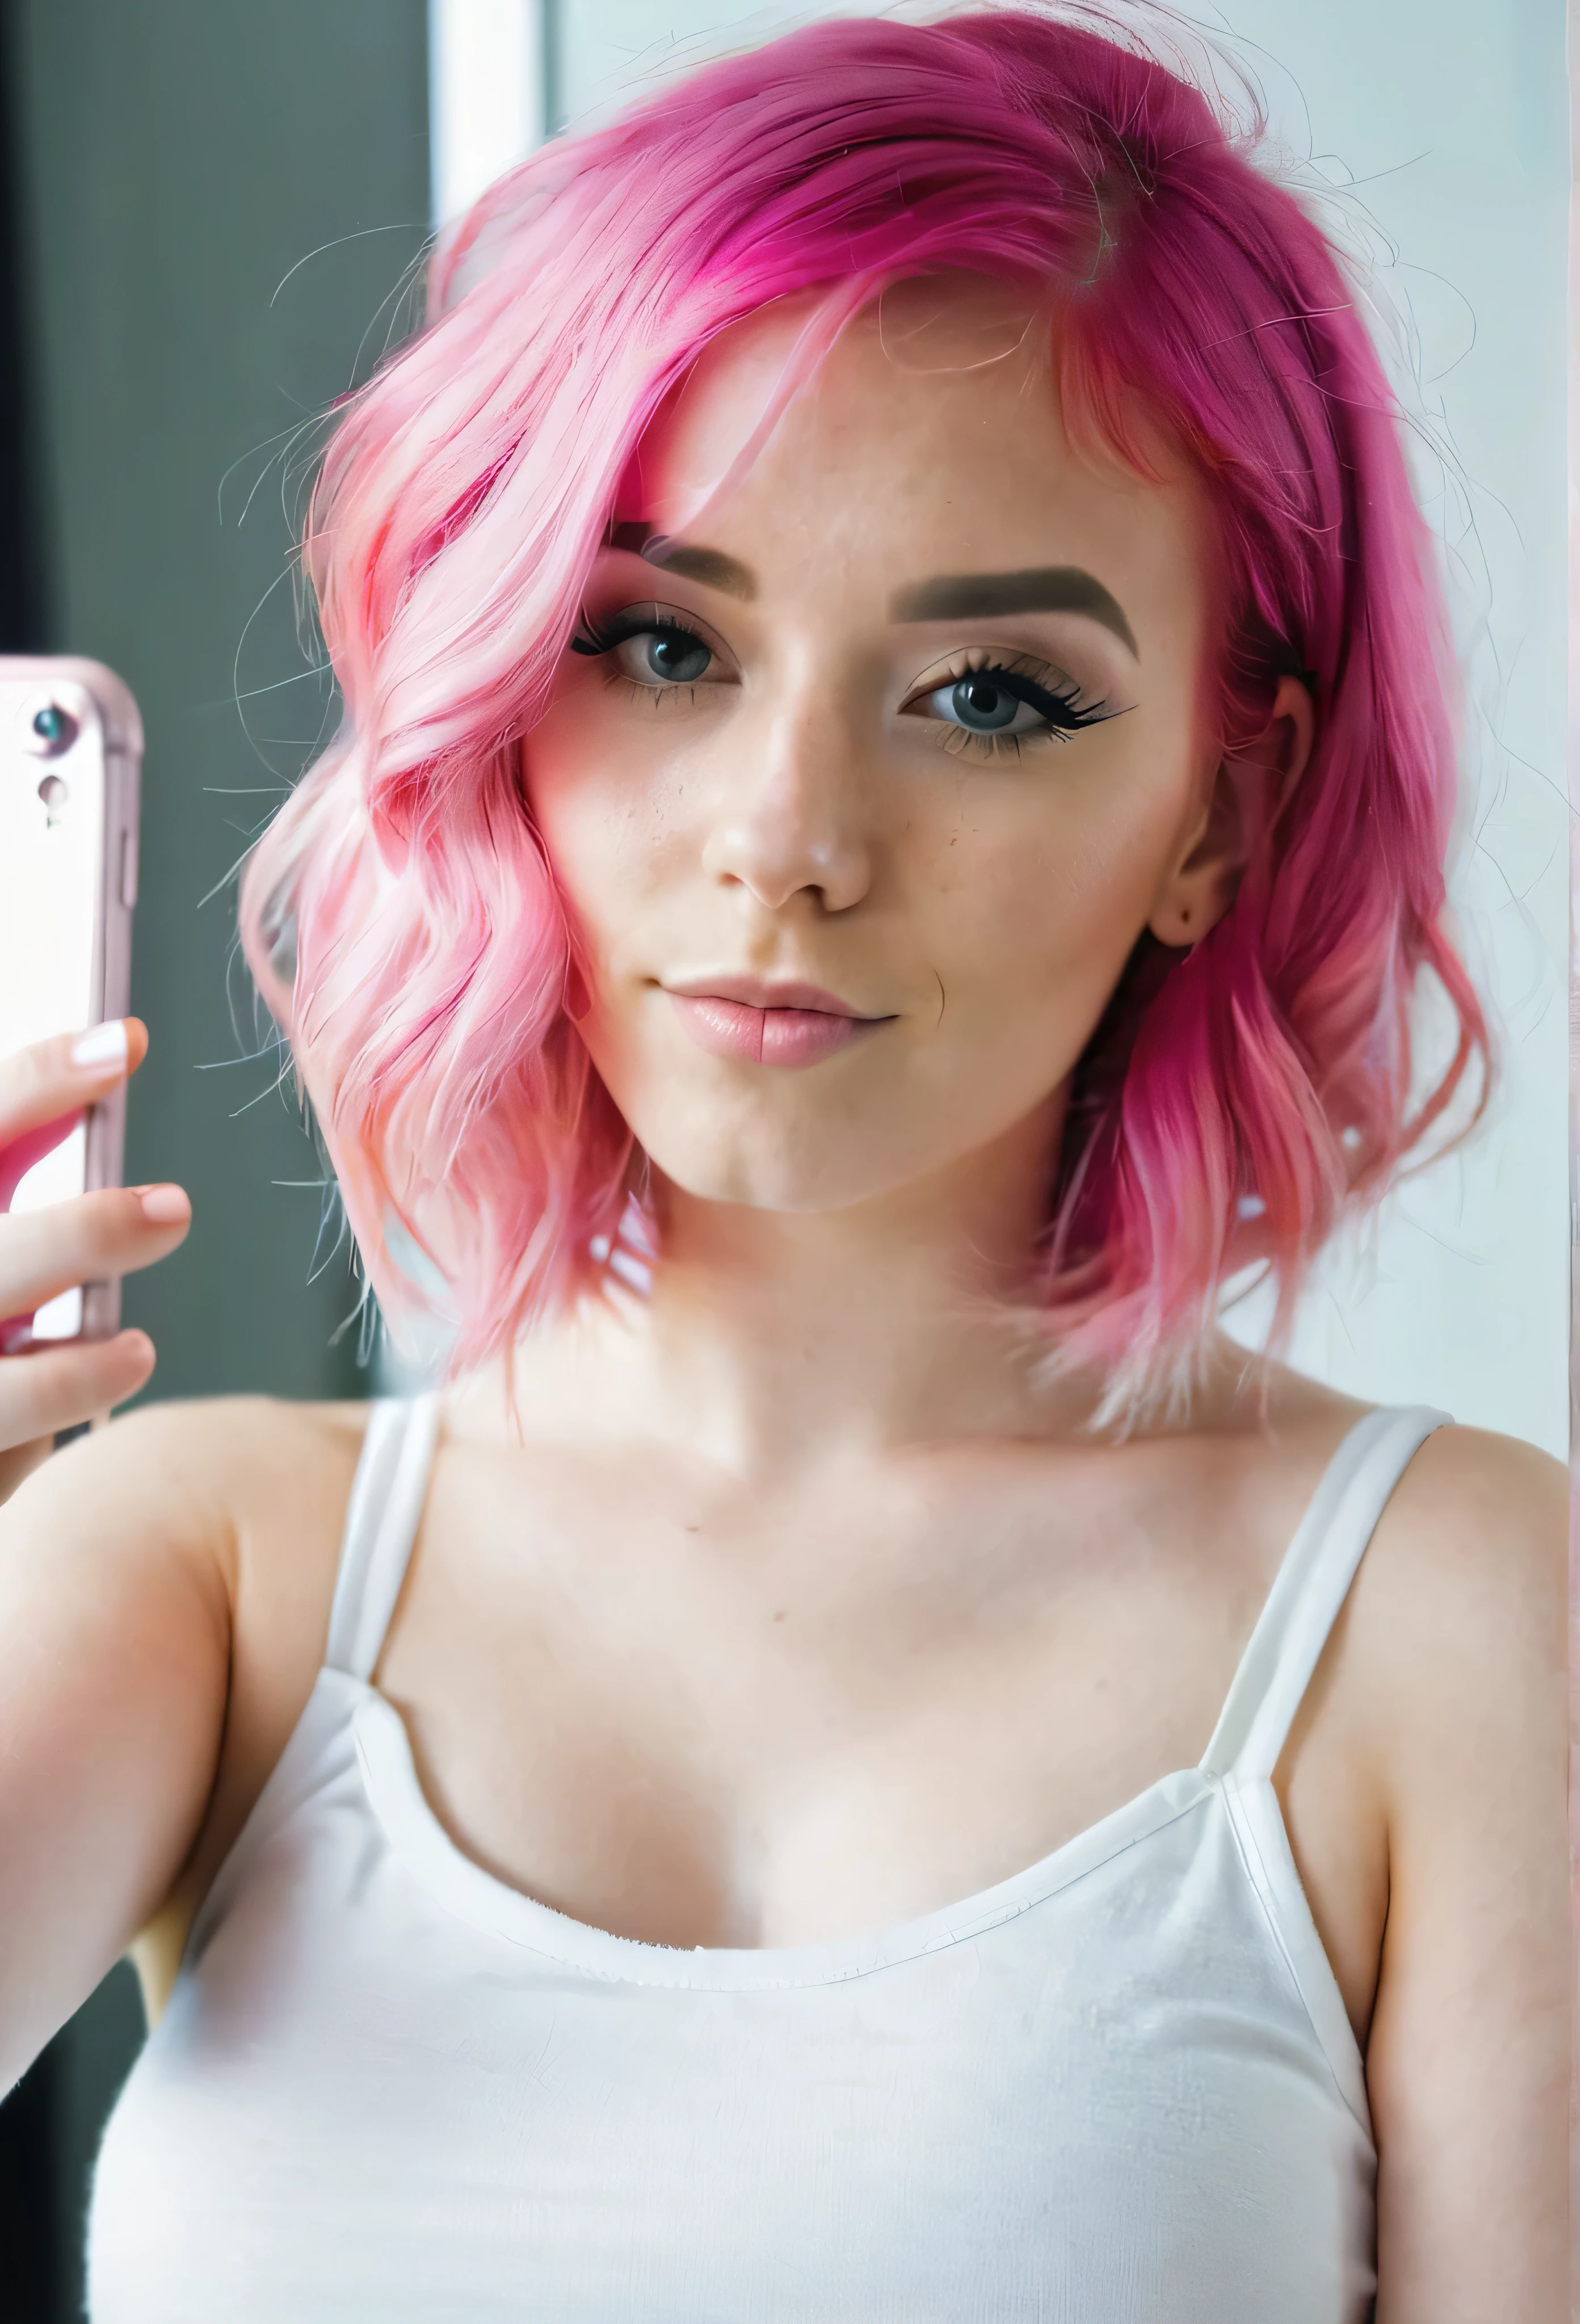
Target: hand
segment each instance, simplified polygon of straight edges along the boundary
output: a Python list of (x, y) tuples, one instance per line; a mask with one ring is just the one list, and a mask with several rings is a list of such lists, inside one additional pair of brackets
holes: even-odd
[[(185, 1239), (191, 1206), (180, 1187), (163, 1185), (129, 1189), (106, 1189), (19, 1216), (0, 1215), (0, 1319), (25, 1317), (57, 1295), (88, 1282), (123, 1275), (163, 1259)], [(49, 1453), (56, 1433), (104, 1412), (140, 1389), (152, 1372), (156, 1353), (145, 1333), (126, 1329), (110, 1340), (42, 1345), (0, 1356), (0, 1503)], [(48, 1130), (106, 1097), (141, 1063), (147, 1047), (147, 1032), (139, 1019), (120, 1019), (125, 1045), (115, 1044), (112, 1027), (96, 1028), (92, 1036), (54, 1038), (0, 1061), (0, 1202), (7, 1201), (20, 1171), (56, 1142)], [(87, 1063), (73, 1054), (87, 1048)]]

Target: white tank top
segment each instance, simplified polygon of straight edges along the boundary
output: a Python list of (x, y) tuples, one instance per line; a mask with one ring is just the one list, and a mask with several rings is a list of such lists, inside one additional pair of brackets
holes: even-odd
[(1420, 1409), (1370, 1413), (1340, 1445), (1280, 1567), (1200, 1766), (1171, 1773), (1039, 1862), (975, 1896), (874, 1934), (786, 1950), (673, 1950), (598, 1932), (501, 1883), (457, 1849), (423, 1798), (400, 1715), (369, 1683), (416, 1531), (435, 1437), (433, 1403), (375, 1405), (350, 1506), (324, 1668), (298, 1726), (195, 1922), (169, 2007), (130, 2077), (101, 2149), (88, 2239), (93, 2324), (1362, 2324), (1374, 2295), (1374, 2154), (1362, 2060), (1297, 1875), (1270, 1775), (1380, 1512), (1417, 1446), (1446, 1416)]

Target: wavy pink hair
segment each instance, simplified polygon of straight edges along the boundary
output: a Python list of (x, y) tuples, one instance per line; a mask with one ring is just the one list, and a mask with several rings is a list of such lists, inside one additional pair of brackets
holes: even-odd
[[(1281, 1314), (1344, 1205), (1372, 1194), (1449, 1102), (1487, 1037), (1474, 992), (1443, 932), (1444, 860), (1455, 799), (1453, 666), (1430, 542), (1409, 491), (1395, 401), (1331, 245), (1298, 201), (1252, 162), (1260, 123), (1238, 131), (1200, 88), (1100, 16), (1007, 8), (919, 23), (827, 22), (703, 69), (582, 139), (555, 142), (493, 187), (432, 261), (430, 322), (344, 407), (311, 501), (304, 561), (346, 710), (340, 732), (256, 845), (241, 887), (244, 948), (317, 1102), (349, 1217), (380, 1299), (395, 1313), (434, 1297), (424, 1253), (444, 1277), (457, 1368), (484, 1358), (589, 1278), (594, 1240), (615, 1233), (637, 1157), (564, 1007), (572, 936), (523, 794), (522, 762), (633, 450), (666, 394), (716, 334), (774, 298), (826, 284), (837, 315), (898, 277), (967, 268), (1030, 288), (1046, 305), (1066, 413), (1146, 474), (1145, 431), (1160, 429), (1202, 476), (1218, 527), (1228, 613), (1212, 685), (1225, 742), (1261, 732), (1280, 673), (1300, 674), (1317, 705), (1315, 753), (1227, 916), (1186, 955), (1143, 939), (1077, 1069), (1039, 1289), (1051, 1346), (1104, 1368), (1121, 1399), (1143, 1396), (1202, 1343), (1224, 1274), (1246, 1254), (1245, 1213), (1280, 1282)], [(1457, 1050), (1436, 1089), (1410, 1111), (1410, 1001), (1423, 967), (1435, 972), (1458, 1020)]]

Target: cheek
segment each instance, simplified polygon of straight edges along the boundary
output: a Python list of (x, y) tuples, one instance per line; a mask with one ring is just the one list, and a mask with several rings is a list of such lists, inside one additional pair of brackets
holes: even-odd
[(919, 878), (938, 975), (959, 1019), (984, 1017), (1027, 1038), (1035, 1021), (1043, 1028), (1032, 1045), (1039, 1053), (1078, 1048), (1097, 1019), (1151, 910), (1178, 817), (1179, 803), (1165, 792), (1150, 795), (1115, 767), (1060, 787), (1058, 770), (1046, 789), (1004, 812), (967, 806), (936, 851), (933, 879)]
[(663, 749), (616, 749), (582, 688), (557, 704), (526, 741), (524, 762), (527, 798), (536, 827), (593, 964), (605, 962), (610, 947), (661, 873), (664, 862), (679, 849), (678, 805), (684, 794), (683, 779), (670, 774)]

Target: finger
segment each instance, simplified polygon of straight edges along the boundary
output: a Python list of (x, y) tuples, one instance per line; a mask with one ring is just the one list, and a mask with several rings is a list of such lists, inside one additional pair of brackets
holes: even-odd
[(0, 1148), (65, 1115), (100, 1101), (141, 1064), (148, 1047), (147, 1029), (138, 1019), (112, 1019), (79, 1034), (57, 1036), (0, 1059)]
[(7, 1359), (0, 1366), (0, 1450), (13, 1453), (103, 1412), (136, 1392), (152, 1374), (156, 1355), (151, 1340), (141, 1331), (126, 1330), (106, 1341), (71, 1342)]
[(118, 1277), (152, 1264), (178, 1247), (190, 1226), (190, 1205), (182, 1189), (164, 1185), (137, 1189), (107, 1189), (0, 1221), (0, 1317), (28, 1314), (50, 1299), (83, 1283)]

